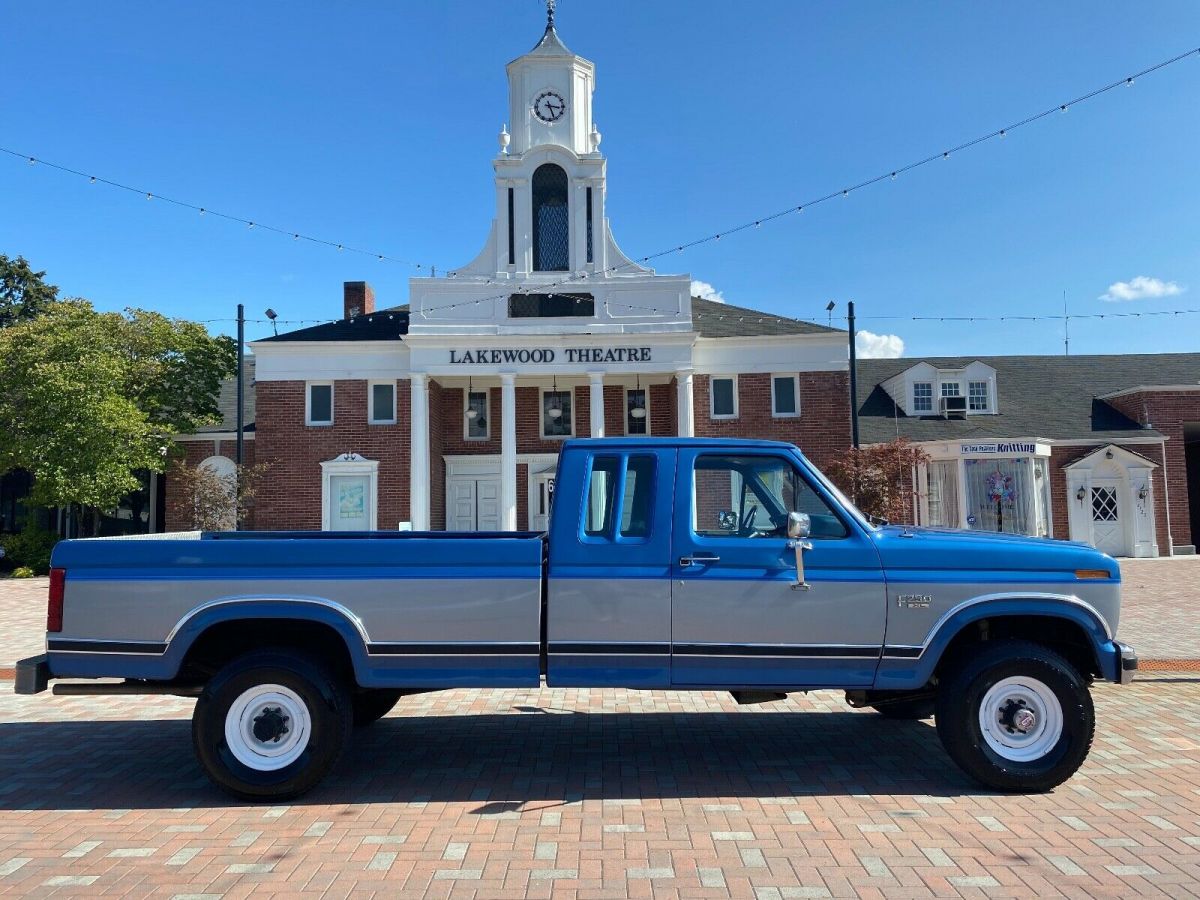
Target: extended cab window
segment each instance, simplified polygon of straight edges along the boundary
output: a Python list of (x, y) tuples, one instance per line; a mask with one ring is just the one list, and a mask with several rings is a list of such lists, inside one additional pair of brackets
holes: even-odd
[(811, 537), (815, 539), (834, 539), (846, 537), (848, 532), (842, 521), (802, 477), (788, 459), (782, 457), (705, 455), (697, 459), (694, 472), (692, 526), (694, 533), (700, 536), (760, 538), (765, 537), (786, 537), (788, 513), (793, 511), (809, 514), (812, 525)]
[[(589, 479), (584, 516), (584, 534), (589, 537), (612, 538), (613, 521), (620, 521), (619, 535), (623, 538), (646, 538), (649, 534), (655, 466), (655, 457), (635, 455), (630, 457), (604, 456), (595, 457)], [(619, 498), (616, 490), (623, 469), (624, 475), (624, 486)]]

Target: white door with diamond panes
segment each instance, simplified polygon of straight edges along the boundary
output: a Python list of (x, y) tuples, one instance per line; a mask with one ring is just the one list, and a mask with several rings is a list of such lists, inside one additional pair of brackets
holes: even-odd
[(1093, 479), (1090, 495), (1093, 538), (1094, 546), (1101, 551), (1114, 555), (1124, 555), (1126, 551), (1125, 530), (1121, 512), (1121, 482), (1116, 479)]

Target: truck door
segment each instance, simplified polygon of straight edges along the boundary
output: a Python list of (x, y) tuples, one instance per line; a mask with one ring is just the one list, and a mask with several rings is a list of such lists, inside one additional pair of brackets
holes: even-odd
[[(879, 557), (871, 538), (857, 520), (847, 515), (793, 453), (769, 448), (749, 451), (713, 449), (680, 450), (675, 495), (672, 617), (673, 623), (672, 686), (869, 686), (874, 678), (885, 633), (886, 591)], [(787, 538), (787, 515), (792, 511), (807, 513), (812, 521), (811, 550), (805, 551), (806, 588), (797, 588), (796, 558)]]
[(676, 449), (616, 447), (610, 452), (563, 452), (551, 520), (546, 613), (547, 683), (554, 686), (621, 686), (645, 688), (669, 687), (672, 570), (671, 529)]

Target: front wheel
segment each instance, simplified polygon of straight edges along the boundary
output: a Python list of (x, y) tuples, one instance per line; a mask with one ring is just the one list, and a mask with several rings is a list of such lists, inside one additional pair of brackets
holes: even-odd
[(1043, 792), (1058, 786), (1076, 772), (1088, 755), (1095, 729), (1094, 708), (1086, 681), (1066, 659), (1042, 645), (1016, 640), (992, 641), (942, 677), (936, 703), (936, 728), (947, 754), (967, 773), (988, 787), (1010, 792)]
[(206, 685), (196, 705), (192, 721), (193, 745), (202, 768), (216, 785), (236, 797), (254, 801), (280, 801), (297, 797), (315, 786), (336, 763), (346, 744), (352, 724), (352, 703), (345, 685), (321, 664), (305, 656), (281, 649), (248, 653), (228, 664)]

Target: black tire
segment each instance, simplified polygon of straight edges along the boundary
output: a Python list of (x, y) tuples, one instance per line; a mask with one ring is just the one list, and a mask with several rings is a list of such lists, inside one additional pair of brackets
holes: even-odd
[[(946, 752), (961, 769), (981, 783), (999, 791), (1032, 793), (1052, 790), (1076, 772), (1088, 755), (1095, 731), (1094, 708), (1086, 680), (1064, 657), (1041, 645), (1016, 639), (990, 642), (943, 674), (936, 702), (936, 728)], [(1049, 689), (1061, 708), (1062, 728), (1059, 738), (1037, 758), (1014, 760), (1001, 755), (986, 740), (980, 722), (980, 708), (989, 690), (1003, 680), (1016, 677)], [(1008, 728), (997, 713), (998, 728)], [(1008, 732), (1020, 736), (1023, 732)]]
[(402, 692), (397, 690), (377, 689), (371, 689), (355, 693), (353, 700), (353, 724), (355, 728), (361, 728), (371, 724), (387, 715), (395, 706), (402, 696)]
[[(192, 719), (193, 744), (198, 759), (207, 776), (220, 788), (238, 798), (253, 801), (283, 801), (300, 796), (316, 785), (334, 766), (344, 750), (351, 731), (353, 709), (350, 694), (344, 682), (322, 664), (302, 654), (284, 650), (262, 650), (243, 655), (225, 666), (208, 682), (198, 700)], [(239, 759), (226, 738), (226, 721), (231, 708), (247, 692), (264, 685), (280, 685), (299, 699), (308, 718), (307, 741), (290, 763), (273, 770), (254, 767)], [(289, 719), (278, 717), (286, 734)], [(253, 718), (255, 734), (263, 715)], [(267, 713), (280, 713), (281, 706), (268, 708)]]
[(936, 700), (932, 697), (911, 699), (898, 699), (882, 702), (877, 705), (872, 704), (872, 708), (885, 718), (896, 720), (922, 720), (934, 716)]

